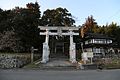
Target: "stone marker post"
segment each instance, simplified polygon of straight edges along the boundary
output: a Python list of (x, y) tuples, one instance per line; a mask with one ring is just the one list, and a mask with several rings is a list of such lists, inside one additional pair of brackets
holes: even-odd
[(34, 54), (34, 47), (32, 45), (31, 50), (31, 64), (33, 62)]
[(38, 51), (38, 49), (34, 49), (33, 45), (31, 48), (31, 64), (34, 60), (34, 51)]

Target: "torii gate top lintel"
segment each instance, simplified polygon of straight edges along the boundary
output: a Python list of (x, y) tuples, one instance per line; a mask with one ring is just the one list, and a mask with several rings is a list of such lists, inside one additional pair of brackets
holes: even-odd
[[(79, 35), (79, 32), (75, 33), (74, 31), (78, 31), (79, 29), (79, 27), (69, 27), (55, 26), (47, 26), (49, 27), (43, 26), (39, 26), (37, 27), (41, 29), (39, 30), (43, 30), (50, 31), (49, 34), (50, 35), (60, 35), (58, 36), (66, 35), (70, 35), (70, 33), (73, 35)], [(46, 35), (46, 33), (44, 32), (40, 32), (40, 35)], [(65, 32), (61, 32), (64, 30), (66, 30), (70, 32), (71, 33)], [(57, 33), (51, 31), (56, 30), (57, 30)]]
[(41, 29), (39, 30), (47, 30), (45, 29), (52, 30), (56, 30), (60, 29), (65, 30), (71, 30), (69, 29), (74, 30), (79, 30), (79, 27), (69, 27), (57, 26), (39, 26), (37, 27)]

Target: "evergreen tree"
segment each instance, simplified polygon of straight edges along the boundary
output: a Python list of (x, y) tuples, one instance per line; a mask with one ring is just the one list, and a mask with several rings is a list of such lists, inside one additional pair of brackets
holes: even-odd
[(74, 26), (72, 25), (76, 22), (75, 21), (72, 17), (71, 13), (69, 13), (69, 12), (66, 8), (62, 8), (60, 6), (59, 8), (50, 10), (48, 8), (46, 11), (45, 10), (41, 19), (42, 23), (41, 25), (42, 25), (45, 26), (43, 25), (52, 26)]

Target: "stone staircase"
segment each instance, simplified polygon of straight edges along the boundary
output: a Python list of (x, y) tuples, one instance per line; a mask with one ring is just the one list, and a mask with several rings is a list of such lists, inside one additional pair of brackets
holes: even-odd
[(51, 53), (50, 55), (50, 59), (57, 58), (57, 59), (61, 58), (59, 59), (63, 58), (64, 59), (68, 59), (69, 58), (68, 55), (66, 55), (62, 53)]

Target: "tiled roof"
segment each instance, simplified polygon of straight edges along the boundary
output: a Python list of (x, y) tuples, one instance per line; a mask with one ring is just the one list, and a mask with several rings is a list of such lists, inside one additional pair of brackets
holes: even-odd
[(91, 38), (104, 39), (114, 39), (104, 34), (92, 33), (87, 33), (85, 36), (85, 38)]

